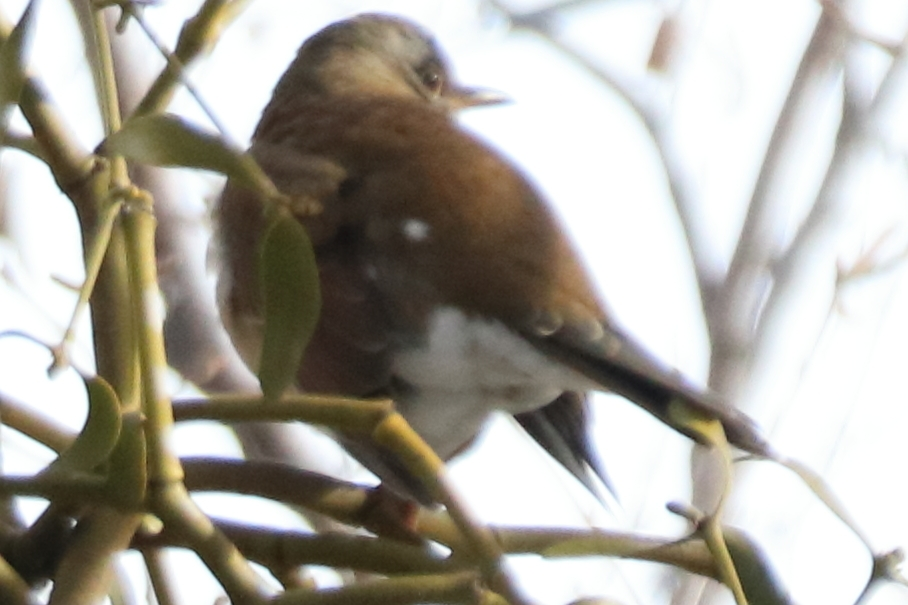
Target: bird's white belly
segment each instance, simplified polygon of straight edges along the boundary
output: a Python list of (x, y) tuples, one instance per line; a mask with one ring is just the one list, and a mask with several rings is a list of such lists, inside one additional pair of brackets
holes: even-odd
[(442, 308), (435, 312), (430, 321), (428, 337), (424, 345), (396, 354), (394, 362), (394, 373), (413, 387), (412, 394), (401, 397), (398, 402), (400, 411), (417, 432), (443, 457), (448, 457), (473, 437), (490, 413), (495, 410), (517, 413), (538, 408), (554, 400), (565, 390), (588, 390), (591, 386), (587, 379), (547, 357), (499, 322), (472, 318), (453, 308)]

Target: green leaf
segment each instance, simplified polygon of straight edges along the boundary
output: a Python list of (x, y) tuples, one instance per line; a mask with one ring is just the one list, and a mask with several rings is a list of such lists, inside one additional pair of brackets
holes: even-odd
[(723, 530), (724, 538), (748, 601), (749, 605), (791, 605), (791, 599), (786, 589), (770, 564), (765, 552), (745, 533), (738, 529), (726, 526)]
[(255, 161), (248, 155), (233, 147), (220, 136), (203, 130), (180, 117), (170, 114), (161, 114), (135, 117), (128, 120), (121, 129), (108, 137), (99, 148), (99, 153), (106, 155), (119, 154), (133, 160), (153, 165), (182, 167), (209, 170), (224, 174), (242, 184), (253, 187), (261, 183), (264, 177)]
[(304, 229), (295, 218), (280, 212), (271, 225), (263, 241), (259, 272), (262, 285), (265, 327), (258, 374), (264, 396), (277, 399), (293, 383), (304, 351), (315, 329), (321, 306), (317, 266), (310, 241)]
[(11, 106), (18, 103), (21, 92), (26, 80), (24, 63), (27, 43), (33, 30), (35, 7), (38, 0), (31, 0), (24, 10), (20, 19), (5, 42), (0, 47), (0, 105), (0, 143), (7, 129), (9, 110)]
[(144, 433), (144, 419), (139, 412), (124, 414), (120, 437), (110, 457), (110, 465), (105, 490), (113, 502), (128, 508), (138, 507), (144, 500), (147, 486), (146, 443)]
[(70, 447), (61, 453), (56, 460), (43, 471), (44, 474), (66, 472), (77, 470), (89, 472), (107, 460), (117, 444), (121, 428), (121, 409), (119, 401), (112, 387), (99, 376), (86, 380), (89, 406), (88, 415), (85, 425)]

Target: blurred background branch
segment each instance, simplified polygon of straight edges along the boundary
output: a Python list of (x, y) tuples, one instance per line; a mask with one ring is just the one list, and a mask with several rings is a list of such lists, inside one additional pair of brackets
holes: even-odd
[[(246, 140), (274, 81), (305, 37), (326, 23), (365, 9), (404, 12), (439, 34), (466, 82), (498, 87), (517, 99), (513, 107), (465, 116), (465, 123), (520, 162), (552, 199), (579, 242), (607, 300), (628, 328), (688, 375), (698, 378), (759, 419), (779, 447), (822, 468), (880, 549), (908, 543), (905, 495), (898, 480), (908, 422), (903, 381), (908, 325), (904, 260), (908, 222), (904, 96), (906, 8), (877, 0), (742, 3), (579, 0), (560, 2), (326, 2), (291, 10), (285, 2), (125, 3), (170, 48), (231, 139)], [(21, 330), (48, 344), (61, 337), (75, 295), (60, 284), (81, 282), (80, 243), (93, 233), (104, 166), (92, 165), (89, 152), (103, 137), (91, 62), (99, 56), (90, 26), (93, 3), (71, 2), (75, 19), (48, 0), (40, 13), (28, 84), (1, 153), (0, 330)], [(688, 445), (608, 397), (597, 403), (597, 439), (621, 498), (621, 509), (605, 512), (561, 476), (499, 420), (451, 473), (482, 517), (492, 523), (602, 526), (659, 535), (682, 535), (689, 529), (661, 509), (665, 501), (683, 498), (708, 511), (714, 484), (703, 461), (687, 462)], [(255, 392), (258, 385), (230, 347), (216, 314), (207, 247), (210, 205), (221, 184), (211, 175), (133, 166), (129, 178), (155, 199), (157, 269), (168, 312), (164, 328), (173, 392)], [(728, 514), (762, 544), (797, 602), (853, 603), (870, 574), (871, 559), (801, 490), (770, 470), (740, 472)], [(516, 558), (519, 581), (541, 602), (561, 603), (597, 592), (640, 603), (727, 602), (728, 594), (666, 568), (594, 561), (555, 563)], [(44, 378), (45, 359), (26, 345), (1, 339), (3, 400), (22, 404), (2, 407), (4, 422), (56, 447), (84, 421), (85, 406), (70, 404), (81, 386)], [(175, 71), (127, 18), (125, 32), (111, 35), (113, 65), (123, 114), (172, 110), (203, 124), (208, 119), (181, 87)], [(237, 427), (244, 455), (365, 482), (369, 477), (317, 431), (288, 424), (243, 423)], [(123, 376), (132, 357), (118, 353), (129, 308), (115, 282), (101, 280), (89, 325), (82, 321), (72, 350), (75, 366)], [(39, 502), (6, 500), (4, 526), (17, 533), (28, 525), (55, 551), (71, 544), (70, 526)], [(174, 443), (181, 454), (241, 455), (229, 432), (189, 423), (176, 429)], [(3, 434), (4, 473), (36, 473), (51, 454), (7, 430)], [(170, 602), (179, 602), (183, 588), (150, 531), (143, 547), (154, 585)], [(254, 516), (298, 530), (338, 529), (336, 518), (269, 507)], [(310, 573), (305, 580), (323, 585), (354, 580), (357, 573)], [(906, 593), (885, 586), (868, 597), (875, 605), (900, 602)], [(19, 15), (23, 1), (0, 0), (0, 14)], [(225, 505), (204, 495), (196, 498), (209, 511)], [(57, 186), (76, 202), (77, 222)], [(110, 32), (120, 15), (106, 10)], [(53, 420), (29, 417), (29, 406)], [(116, 387), (130, 399), (128, 379)], [(54, 184), (39, 159), (51, 165)]]

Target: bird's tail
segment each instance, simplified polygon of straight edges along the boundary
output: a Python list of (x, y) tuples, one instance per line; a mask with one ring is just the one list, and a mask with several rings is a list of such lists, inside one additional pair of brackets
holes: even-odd
[(754, 421), (742, 412), (727, 405), (709, 391), (698, 389), (684, 381), (678, 372), (667, 368), (624, 334), (610, 330), (606, 336), (594, 340), (575, 338), (562, 331), (546, 336), (523, 334), (527, 339), (544, 352), (598, 383), (606, 390), (629, 399), (673, 428), (699, 442), (704, 438), (689, 425), (678, 411), (685, 410), (691, 415), (721, 421), (729, 443), (749, 453), (764, 457), (773, 457), (772, 450), (760, 433)]

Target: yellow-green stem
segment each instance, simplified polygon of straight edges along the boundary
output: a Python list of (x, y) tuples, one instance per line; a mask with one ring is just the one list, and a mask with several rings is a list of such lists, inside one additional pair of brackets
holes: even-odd
[(174, 422), (170, 399), (167, 395), (164, 382), (167, 370), (163, 336), (163, 307), (158, 287), (154, 248), (155, 219), (151, 212), (151, 206), (141, 207), (135, 203), (121, 216), (127, 245), (127, 260), (130, 277), (129, 284), (132, 310), (137, 322), (137, 329), (143, 410), (146, 417), (145, 432), (148, 450), (148, 476), (152, 485), (169, 483), (182, 480), (182, 470), (178, 459), (169, 446), (169, 436)]

